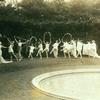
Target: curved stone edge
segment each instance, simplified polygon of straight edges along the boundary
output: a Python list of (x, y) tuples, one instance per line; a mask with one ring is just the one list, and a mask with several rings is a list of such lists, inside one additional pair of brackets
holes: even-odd
[(77, 99), (69, 97), (65, 97), (61, 96), (51, 93), (50, 93), (39, 86), (39, 83), (43, 80), (47, 78), (59, 75), (65, 74), (69, 74), (82, 73), (89, 73), (100, 72), (100, 68), (91, 68), (93, 69), (89, 68), (87, 69), (78, 69), (68, 70), (56, 71), (45, 73), (35, 77), (34, 79), (33, 77), (32, 83), (33, 87), (34, 87), (40, 91), (41, 92), (49, 96), (58, 98), (64, 100), (77, 100)]

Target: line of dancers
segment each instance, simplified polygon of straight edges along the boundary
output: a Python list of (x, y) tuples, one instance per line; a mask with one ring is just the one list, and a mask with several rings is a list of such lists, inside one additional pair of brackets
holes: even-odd
[[(9, 46), (7, 47), (5, 47), (2, 43), (1, 41), (0, 44), (0, 62), (3, 63), (8, 63), (13, 62), (13, 58), (17, 59), (15, 60), (17, 61), (21, 61), (23, 57), (22, 56), (23, 45), (26, 45), (26, 52), (28, 52), (28, 58), (33, 59), (33, 54), (36, 49), (37, 51), (36, 56), (39, 56), (41, 60), (43, 57), (42, 55), (45, 51), (46, 57), (47, 59), (49, 56), (49, 54), (53, 54), (56, 59), (58, 56), (58, 51), (63, 51), (64, 56), (66, 59), (67, 53), (69, 58), (70, 58), (71, 53), (76, 59), (79, 55), (82, 59), (82, 53), (81, 55), (82, 50), (82, 46), (80, 45), (78, 49), (76, 47), (77, 44), (78, 45), (78, 41), (76, 45), (76, 40), (75, 42), (75, 40), (72, 40), (72, 35), (69, 33), (65, 34), (62, 38), (62, 39), (59, 39), (57, 40), (53, 43), (52, 44), (51, 38), (51, 34), (50, 32), (46, 32), (45, 34), (44, 32), (43, 40), (39, 38), (38, 40), (35, 36), (30, 36), (32, 37), (27, 40), (28, 39), (24, 39), (20, 37), (14, 36), (14, 40), (12, 41), (11, 42), (10, 38), (6, 37), (7, 41), (9, 42)], [(3, 48), (8, 48), (8, 52), (10, 56), (10, 61), (7, 61), (3, 58), (2, 51)], [(16, 42), (18, 49), (18, 57), (15, 53), (14, 48)], [(71, 40), (72, 41), (67, 42), (69, 41), (63, 39), (67, 36), (67, 35), (69, 35)], [(95, 41), (93, 41), (92, 40), (91, 45), (92, 43), (93, 42), (95, 46), (96, 46), (96, 45)], [(49, 39), (47, 40), (46, 41), (46, 36), (49, 36)], [(52, 49), (50, 49), (50, 46), (52, 46)], [(59, 47), (63, 49), (59, 50)], [(97, 50), (94, 51), (97, 52)], [(34, 39), (34, 44), (33, 42)], [(81, 41), (80, 43), (82, 43)], [(81, 51), (79, 51), (80, 49)], [(63, 45), (60, 45), (61, 44)]]

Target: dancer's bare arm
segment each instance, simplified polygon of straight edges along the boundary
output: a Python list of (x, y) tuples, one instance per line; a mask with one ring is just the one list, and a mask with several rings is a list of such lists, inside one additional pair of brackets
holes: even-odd
[(18, 42), (16, 38), (15, 39), (15, 35), (14, 38), (17, 44), (18, 44)]
[(2, 48), (8, 48), (6, 47), (2, 45)]
[(8, 42), (10, 43), (12, 42), (8, 39), (10, 38), (7, 38)]
[(59, 44), (62, 42), (59, 37)]
[(42, 41), (39, 37), (39, 40), (42, 44)]

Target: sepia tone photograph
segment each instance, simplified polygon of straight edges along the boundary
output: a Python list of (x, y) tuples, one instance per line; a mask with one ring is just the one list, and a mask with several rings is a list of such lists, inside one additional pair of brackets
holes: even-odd
[(100, 100), (100, 0), (0, 0), (0, 100)]

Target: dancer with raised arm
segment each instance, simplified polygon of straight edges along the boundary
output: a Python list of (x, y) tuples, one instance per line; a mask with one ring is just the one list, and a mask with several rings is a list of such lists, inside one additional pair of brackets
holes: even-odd
[(58, 48), (61, 42), (60, 38), (59, 40), (55, 40), (57, 41), (52, 45), (53, 47), (50, 53), (50, 54), (54, 53), (53, 54), (56, 59), (58, 56)]
[(14, 41), (10, 41), (10, 39), (8, 37), (7, 39), (10, 44), (8, 48), (8, 51), (10, 55), (10, 59), (12, 62), (12, 58), (15, 57), (15, 58), (18, 62), (17, 56), (15, 54), (13, 49), (14, 45)]
[[(64, 57), (65, 59), (67, 57), (66, 54), (68, 52), (66, 48), (67, 48), (68, 43), (69, 42), (65, 41), (66, 42), (62, 41), (63, 45), (62, 46), (60, 46), (64, 48), (60, 50), (63, 51)], [(70, 54), (68, 53), (69, 58), (70, 58)]]
[(77, 58), (79, 55), (81, 59), (82, 57), (83, 44), (82, 40), (79, 40), (78, 38), (76, 48), (77, 54)]
[[(49, 32), (45, 33), (44, 32), (44, 37), (43, 41), (45, 45), (45, 49), (42, 51), (46, 53), (46, 57), (48, 58), (49, 49), (51, 42), (51, 33)], [(46, 35), (49, 35), (50, 39), (49, 41), (46, 41), (45, 37), (46, 39)]]
[(43, 40), (39, 39), (38, 46), (38, 51), (36, 55), (37, 57), (39, 54), (40, 58), (41, 59), (42, 59), (43, 47), (42, 41)]
[(33, 55), (31, 55), (35, 52), (34, 51), (36, 48), (32, 43), (30, 47), (29, 45), (29, 53), (28, 58), (32, 58), (33, 60)]
[[(65, 37), (70, 34), (68, 33), (67, 33), (62, 37), (61, 42), (64, 44), (60, 47), (64, 48), (60, 50), (63, 51), (64, 57), (64, 58), (68, 57), (66, 55), (67, 51), (66, 46), (67, 48), (68, 43), (66, 38)], [(70, 54), (68, 53), (69, 58), (70, 58)]]
[(26, 42), (27, 41), (23, 42), (19, 39), (18, 41), (16, 38), (17, 37), (14, 37), (16, 42), (18, 45), (18, 49), (19, 61), (23, 60), (22, 59), (22, 53), (21, 55), (22, 49), (22, 45), (28, 43)]
[(13, 61), (7, 61), (3, 58), (2, 53), (2, 48), (8, 48), (4, 46), (3, 47), (2, 42), (0, 42), (0, 63), (11, 63)]
[(29, 48), (29, 47), (32, 43), (32, 39), (35, 39), (33, 40), (37, 41), (37, 38), (33, 36), (30, 37), (32, 38), (28, 38), (30, 39), (26, 41), (26, 51), (25, 51), (27, 55)]
[(64, 42), (64, 40), (65, 36), (70, 35), (70, 41), (72, 39), (72, 35), (69, 33), (68, 33), (64, 35), (62, 39), (63, 46), (62, 44), (61, 48), (62, 47), (64, 48), (60, 51), (63, 51), (65, 59), (67, 56), (66, 55), (67, 53), (69, 58), (70, 58), (70, 54), (71, 54), (74, 48), (75, 47), (71, 44), (69, 44), (69, 43), (66, 38)]
[[(31, 45), (29, 47), (29, 53), (28, 58), (33, 58), (32, 53), (33, 55), (34, 51), (36, 48), (33, 44), (32, 42)], [(36, 42), (37, 40), (37, 38), (36, 37), (32, 36), (29, 41), (30, 43), (33, 38)]]

